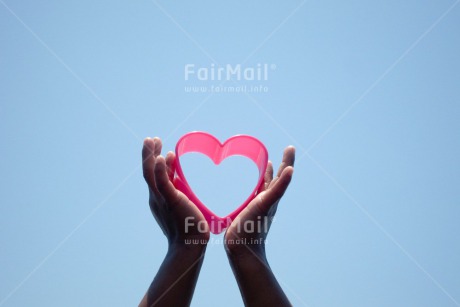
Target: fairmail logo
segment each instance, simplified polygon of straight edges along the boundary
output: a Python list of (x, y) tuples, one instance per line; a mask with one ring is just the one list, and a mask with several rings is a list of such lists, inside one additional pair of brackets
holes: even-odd
[(228, 64), (220, 66), (213, 64), (207, 67), (199, 66), (195, 64), (186, 64), (184, 67), (184, 75), (185, 81), (232, 81), (230, 80), (239, 81), (267, 81), (271, 72), (277, 68), (275, 64), (260, 63), (254, 66), (244, 66), (241, 64), (234, 64), (236, 65)]

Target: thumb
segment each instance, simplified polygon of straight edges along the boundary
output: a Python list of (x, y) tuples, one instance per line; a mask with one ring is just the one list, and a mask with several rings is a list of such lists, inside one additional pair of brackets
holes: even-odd
[(174, 204), (180, 201), (179, 193), (178, 192), (169, 178), (167, 171), (165, 158), (161, 155), (156, 158), (155, 165), (155, 179), (158, 190), (168, 204)]
[(265, 210), (267, 210), (278, 201), (279, 201), (284, 194), (291, 181), (294, 170), (293, 166), (287, 166), (282, 172), (280, 176), (277, 180), (272, 187), (265, 191), (262, 198), (261, 207)]

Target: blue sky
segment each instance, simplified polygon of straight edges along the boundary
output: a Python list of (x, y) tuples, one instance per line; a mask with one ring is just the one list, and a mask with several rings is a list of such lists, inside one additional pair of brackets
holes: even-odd
[[(340, 1), (228, 2), (171, 3), (154, 1), (0, 1), (0, 173), (0, 306), (130, 306), (138, 303), (166, 253), (166, 241), (148, 209), (146, 188), (140, 168), (142, 139), (148, 136), (162, 137), (165, 150), (173, 150), (178, 138), (189, 131), (204, 130), (223, 140), (235, 134), (251, 134), (264, 142), (275, 165), (279, 164), (283, 148), (292, 143), (298, 150), (293, 182), (280, 205), (268, 239), (267, 252), (271, 266), (294, 306), (458, 306), (460, 301), (459, 227), (460, 115), (460, 8), (459, 1)], [(218, 168), (199, 156), (184, 159), (186, 171), (199, 196), (218, 212), (228, 212), (244, 198), (257, 176), (254, 166), (237, 157)], [(196, 306), (233, 306), (243, 304), (218, 235), (212, 237), (192, 304)], [(261, 85), (266, 91), (259, 93), (211, 93), (222, 81), (184, 78), (185, 65), (208, 68), (213, 65), (252, 67), (267, 63), (270, 68), (267, 80), (222, 80), (225, 90)], [(204, 88), (207, 92), (186, 92), (190, 86)]]

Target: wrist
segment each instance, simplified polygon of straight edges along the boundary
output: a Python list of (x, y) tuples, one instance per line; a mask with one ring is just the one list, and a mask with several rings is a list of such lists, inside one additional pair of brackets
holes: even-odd
[(228, 259), (232, 262), (237, 261), (252, 261), (257, 260), (255, 261), (262, 262), (260, 261), (266, 262), (265, 244), (262, 242), (255, 244), (249, 244), (244, 240), (239, 242), (235, 242), (227, 241), (225, 245), (225, 248)]
[(201, 238), (185, 238), (169, 241), (168, 249), (168, 253), (179, 254), (196, 255), (200, 256), (201, 254), (205, 253), (208, 241), (208, 240)]
[(165, 259), (174, 263), (181, 265), (189, 265), (196, 262), (200, 259), (204, 258), (206, 247), (191, 247), (182, 245), (178, 245), (174, 244), (169, 246)]
[(238, 272), (238, 274), (243, 274), (256, 275), (261, 272), (265, 271), (269, 268), (269, 264), (267, 260), (265, 252), (248, 251), (250, 252), (228, 253), (227, 252), (227, 256), (231, 267), (234, 272)]

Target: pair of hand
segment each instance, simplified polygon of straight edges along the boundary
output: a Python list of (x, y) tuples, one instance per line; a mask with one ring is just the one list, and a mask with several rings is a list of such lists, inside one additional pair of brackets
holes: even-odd
[[(173, 183), (175, 171), (174, 167), (176, 158), (174, 152), (168, 152), (166, 157), (161, 156), (162, 143), (159, 138), (146, 138), (142, 152), (143, 162), (143, 173), (149, 189), (149, 205), (154, 217), (168, 240), (168, 252), (165, 259), (140, 306), (186, 306), (190, 304), (210, 234), (207, 223), (199, 209), (180, 191), (176, 189)], [(292, 179), (295, 150), (290, 146), (285, 149), (282, 162), (275, 177), (273, 177), (273, 165), (269, 161), (263, 184), (257, 195), (229, 226), (224, 236), (225, 248), (245, 303), (254, 306), (284, 306), (290, 304), (268, 265), (265, 253), (265, 240), (279, 202)], [(259, 227), (246, 227), (247, 222)], [(186, 219), (194, 221), (191, 226)]]

